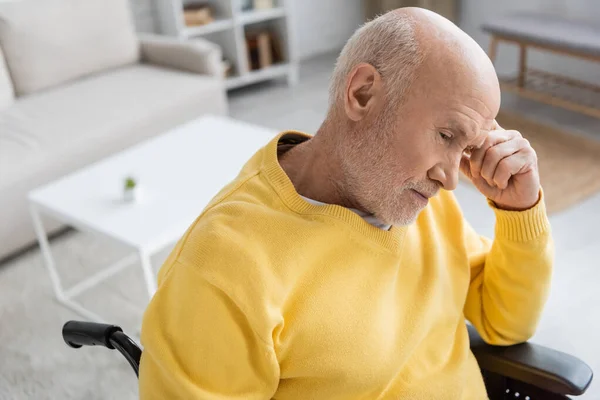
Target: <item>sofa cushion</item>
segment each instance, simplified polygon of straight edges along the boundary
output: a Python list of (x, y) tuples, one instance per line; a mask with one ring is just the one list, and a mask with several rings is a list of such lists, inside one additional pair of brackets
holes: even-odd
[(101, 75), (88, 77), (54, 89), (42, 92), (20, 99), (12, 106), (0, 112), (0, 194), (12, 185), (33, 179), (42, 181), (54, 178), (97, 159), (205, 113), (225, 114), (227, 108), (223, 84), (220, 80), (196, 74), (139, 64), (120, 68)]
[(139, 59), (139, 48), (129, 7), (128, 0), (28, 0), (20, 1), (0, 2), (0, 40), (17, 96), (26, 95), (47, 88), (96, 72), (133, 63)]
[(0, 110), (1, 110), (14, 102), (14, 90), (10, 76), (5, 62), (3, 53), (0, 47)]

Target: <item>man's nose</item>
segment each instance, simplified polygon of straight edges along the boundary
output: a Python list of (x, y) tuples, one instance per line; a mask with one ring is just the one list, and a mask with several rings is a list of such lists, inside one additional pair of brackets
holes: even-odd
[(453, 163), (438, 164), (431, 169), (428, 174), (429, 178), (438, 182), (445, 190), (452, 191), (456, 189), (458, 183), (459, 175), (459, 162), (451, 162)]

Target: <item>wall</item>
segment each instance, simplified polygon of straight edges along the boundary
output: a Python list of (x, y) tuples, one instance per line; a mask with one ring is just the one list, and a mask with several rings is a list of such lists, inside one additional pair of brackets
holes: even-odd
[(360, 26), (363, 20), (362, 0), (286, 0), (292, 2), (292, 30), (297, 56), (302, 60), (322, 53), (339, 50), (356, 29)]
[[(461, 0), (460, 26), (477, 41), (487, 51), (489, 43), (489, 37), (480, 31), (480, 25), (486, 20), (515, 11), (533, 11), (561, 15), (573, 18), (594, 21), (600, 20), (600, 1), (593, 0)], [(568, 57), (553, 55), (543, 52), (534, 50), (528, 52), (528, 63), (533, 67), (590, 81), (600, 83), (600, 70), (597, 63), (578, 60)], [(504, 75), (516, 73), (517, 69), (518, 51), (517, 47), (506, 44), (500, 44), (496, 65), (499, 75)]]

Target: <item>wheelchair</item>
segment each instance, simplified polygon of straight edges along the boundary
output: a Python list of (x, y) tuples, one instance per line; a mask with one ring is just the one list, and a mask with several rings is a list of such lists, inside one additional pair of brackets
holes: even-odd
[[(490, 400), (504, 400), (517, 398), (521, 400), (564, 400), (584, 393), (592, 381), (593, 373), (589, 366), (575, 357), (552, 349), (530, 343), (526, 343), (510, 346), (493, 346), (485, 343), (474, 328), (468, 325), (471, 349), (479, 364)], [(139, 365), (142, 352), (139, 346), (116, 325), (77, 321), (69, 321), (63, 326), (62, 335), (67, 345), (73, 348), (79, 348), (83, 346), (102, 346), (112, 350), (117, 349), (130, 364), (137, 376), (139, 376)]]

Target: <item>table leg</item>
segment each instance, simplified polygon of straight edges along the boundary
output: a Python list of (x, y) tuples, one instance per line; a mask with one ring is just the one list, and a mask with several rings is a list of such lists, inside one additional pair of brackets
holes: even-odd
[(520, 52), (519, 67), (518, 86), (522, 88), (523, 87), (525, 86), (526, 64), (527, 58), (527, 48), (526, 44), (520, 43)]
[(34, 228), (41, 251), (46, 269), (48, 270), (56, 298), (60, 301), (64, 301), (67, 297), (64, 292), (59, 275), (56, 269), (54, 260), (50, 248), (47, 235), (44, 228), (38, 209), (32, 204), (30, 207), (30, 212), (33, 222)]
[(141, 263), (142, 270), (144, 275), (146, 286), (150, 300), (152, 298), (157, 289), (157, 286), (156, 282), (150, 259), (150, 255), (146, 252), (138, 248), (138, 253)]
[(50, 248), (48, 238), (43, 225), (39, 211), (35, 205), (30, 204), (30, 212), (33, 222), (34, 229), (39, 243), (45, 266), (49, 273), (55, 295), (58, 302), (86, 318), (92, 321), (99, 322), (104, 322), (102, 318), (96, 314), (86, 309), (72, 300), (70, 295), (64, 291)]
[(493, 63), (494, 63), (497, 53), (498, 43), (499, 41), (497, 37), (493, 36), (492, 36), (490, 44), (489, 53), (489, 57), (492, 62)]

